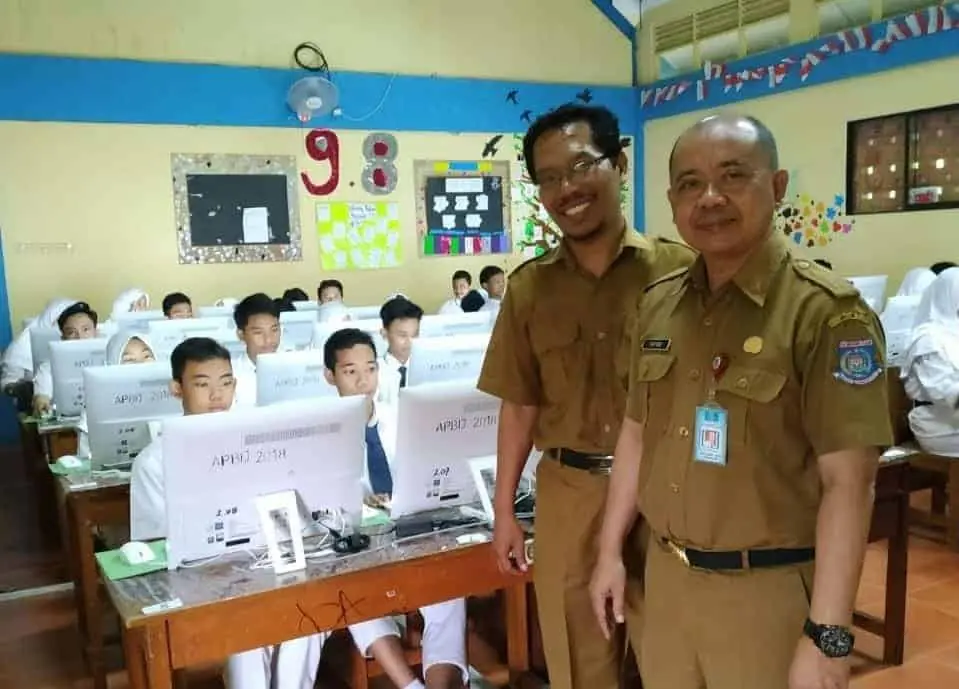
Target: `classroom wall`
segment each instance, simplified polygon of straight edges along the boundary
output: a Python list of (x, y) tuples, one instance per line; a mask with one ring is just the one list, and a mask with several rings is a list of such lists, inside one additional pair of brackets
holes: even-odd
[[(952, 58), (862, 77), (847, 79), (729, 105), (724, 109), (752, 115), (766, 123), (778, 138), (781, 166), (793, 173), (787, 200), (805, 209), (823, 203), (825, 209), (833, 207), (836, 195), (845, 195), (846, 153), (846, 123), (854, 120), (952, 103), (959, 94), (956, 77), (959, 72), (959, 58)], [(812, 258), (825, 257), (844, 275), (890, 274), (890, 289), (894, 289), (907, 269), (919, 265), (928, 265), (938, 260), (959, 260), (956, 232), (959, 227), (959, 210), (933, 210), (918, 212), (860, 215), (850, 219), (838, 214), (837, 219), (851, 229), (821, 236), (814, 247), (792, 244), (795, 252)], [(676, 236), (666, 196), (668, 185), (668, 156), (673, 143), (686, 127), (714, 110), (698, 110), (671, 117), (647, 121), (644, 128), (645, 211), (649, 233)], [(950, 37), (959, 43), (959, 31)]]

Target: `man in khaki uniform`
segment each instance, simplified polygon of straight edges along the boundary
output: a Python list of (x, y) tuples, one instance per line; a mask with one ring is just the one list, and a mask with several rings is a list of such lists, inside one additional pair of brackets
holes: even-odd
[(702, 253), (692, 266), (651, 284), (644, 298), (632, 344), (628, 407), (616, 451), (597, 568), (591, 586), (596, 617), (605, 628), (609, 598), (617, 616), (622, 607), (624, 540), (639, 509), (652, 531), (647, 561), (642, 673), (646, 689), (838, 689), (847, 687), (852, 614), (870, 520), (878, 448), (892, 443), (883, 364), (884, 340), (878, 321), (849, 283), (805, 259), (795, 258), (773, 228), (773, 210), (785, 193), (788, 175), (778, 168), (776, 144), (769, 130), (753, 118), (714, 116), (701, 121), (678, 139), (670, 164), (670, 202), (680, 235)]
[[(605, 108), (566, 105), (534, 122), (524, 140), (525, 160), (532, 180), (539, 186), (541, 200), (564, 235), (560, 246), (514, 270), (498, 316), (477, 387), (502, 399), (499, 426), (494, 545), (502, 570), (525, 571), (524, 534), (515, 518), (513, 508), (518, 481), (533, 444), (545, 453), (538, 469), (534, 576), (545, 652), (552, 689), (612, 689), (618, 685), (624, 643), (601, 638), (593, 627), (588, 589), (615, 441), (625, 408), (628, 350), (621, 347), (628, 313), (634, 313), (643, 288), (654, 279), (691, 262), (693, 254), (686, 246), (671, 242), (647, 239), (626, 226), (619, 199), (620, 182), (627, 165), (616, 118)], [(641, 597), (636, 591), (631, 609), (637, 613)]]

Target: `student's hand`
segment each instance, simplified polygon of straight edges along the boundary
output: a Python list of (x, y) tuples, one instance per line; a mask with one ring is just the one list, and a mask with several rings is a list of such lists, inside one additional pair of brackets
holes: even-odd
[(50, 398), (43, 395), (35, 395), (33, 401), (33, 412), (35, 416), (42, 416), (49, 413), (52, 407), (52, 401)]
[(601, 556), (594, 570), (589, 587), (593, 610), (604, 637), (610, 641), (614, 625), (624, 624), (624, 599), (626, 579), (626, 570), (621, 557), (607, 557)]
[(525, 547), (526, 535), (515, 516), (510, 514), (507, 515), (496, 515), (494, 522), (493, 546), (500, 572), (519, 574), (528, 571), (528, 565), (525, 555)]
[(389, 509), (390, 505), (390, 496), (387, 494), (366, 495), (365, 501), (368, 506), (375, 509)]

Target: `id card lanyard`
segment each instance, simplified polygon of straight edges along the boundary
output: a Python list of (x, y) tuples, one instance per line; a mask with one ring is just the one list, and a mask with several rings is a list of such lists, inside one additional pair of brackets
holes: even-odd
[(729, 365), (729, 358), (724, 354), (716, 354), (711, 363), (712, 383), (709, 388), (706, 401), (696, 408), (694, 448), (694, 461), (715, 465), (725, 466), (727, 458), (728, 413), (716, 400), (717, 388)]

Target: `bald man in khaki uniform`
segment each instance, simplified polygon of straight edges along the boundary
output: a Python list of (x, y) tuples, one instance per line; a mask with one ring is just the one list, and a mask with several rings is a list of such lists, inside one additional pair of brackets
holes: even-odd
[(602, 626), (607, 625), (607, 600), (612, 596), (614, 610), (621, 608), (621, 550), (638, 506), (652, 533), (647, 559), (642, 675), (647, 689), (845, 689), (848, 681), (847, 657), (852, 648), (851, 619), (869, 524), (878, 448), (892, 443), (883, 360), (885, 345), (879, 321), (850, 283), (809, 261), (792, 256), (783, 238), (772, 230), (772, 210), (786, 189), (786, 173), (777, 170), (774, 139), (762, 124), (747, 118), (718, 117), (706, 119), (678, 140), (671, 166), (670, 200), (681, 235), (702, 252), (694, 264), (650, 285), (642, 301), (632, 345), (628, 407), (617, 449), (598, 565), (593, 580), (594, 610)]

